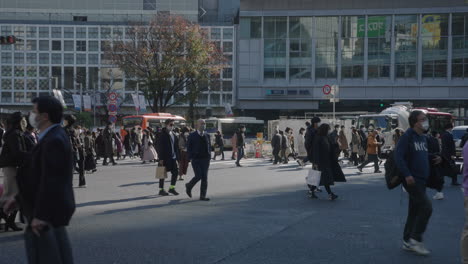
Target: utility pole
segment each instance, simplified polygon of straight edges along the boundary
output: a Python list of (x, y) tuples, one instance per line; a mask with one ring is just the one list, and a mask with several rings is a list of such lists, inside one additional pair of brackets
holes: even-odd
[(136, 106), (136, 111), (137, 115), (139, 115), (140, 103), (139, 88), (139, 82), (137, 82), (136, 90), (137, 98), (138, 106)]
[(82, 113), (83, 103), (83, 89), (81, 81), (80, 83), (80, 113)]

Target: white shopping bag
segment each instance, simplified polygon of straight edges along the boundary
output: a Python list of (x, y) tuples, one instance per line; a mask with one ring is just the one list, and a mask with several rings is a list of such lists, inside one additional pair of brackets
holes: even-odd
[(321, 177), (321, 172), (317, 170), (311, 169), (308, 173), (308, 174), (306, 178), (306, 183), (309, 185), (315, 186), (319, 186)]

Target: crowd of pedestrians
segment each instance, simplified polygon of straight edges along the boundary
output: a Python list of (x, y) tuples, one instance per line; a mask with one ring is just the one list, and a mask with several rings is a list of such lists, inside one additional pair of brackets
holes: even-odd
[[(140, 159), (143, 164), (150, 163), (163, 168), (170, 176), (170, 185), (165, 189), (165, 179), (159, 179), (159, 196), (178, 195), (176, 183), (185, 179), (190, 163), (195, 176), (185, 184), (185, 192), (191, 199), (193, 188), (200, 182), (200, 201), (209, 201), (207, 193), (210, 162), (220, 156), (224, 160), (224, 136), (219, 130), (215, 133), (213, 141), (206, 131), (205, 120), (198, 120), (195, 129), (188, 127), (177, 128), (174, 120), (166, 119), (161, 129), (130, 127), (116, 132), (113, 123), (108, 123), (105, 128), (94, 131), (78, 126), (76, 118), (72, 115), (63, 116), (63, 109), (59, 101), (52, 97), (41, 97), (33, 100), (33, 108), (27, 117), (18, 112), (11, 114), (4, 125), (0, 125), (1, 144), (0, 165), (3, 171), (3, 188), (0, 198), (0, 219), (5, 221), (4, 230), (19, 231), (23, 229), (15, 223), (19, 211), (26, 229), (25, 234), (27, 253), (30, 263), (72, 263), (72, 252), (66, 229), (75, 209), (73, 189), (73, 173), (78, 175), (78, 187), (83, 188), (87, 187), (86, 174), (97, 172), (97, 164), (102, 158), (102, 166), (117, 165), (116, 160)], [(323, 123), (319, 117), (314, 117), (295, 133), (292, 128), (276, 129), (271, 141), (273, 165), (286, 164), (293, 158), (302, 169), (309, 162), (313, 170), (321, 172), (317, 184), (308, 184), (308, 194), (311, 199), (318, 199), (323, 187), (331, 201), (338, 199), (338, 195), (333, 192), (332, 187), (336, 182), (347, 182), (340, 161), (346, 160), (360, 172), (371, 162), (374, 167), (374, 173), (381, 173), (379, 168), (384, 157), (383, 149), (385, 138), (381, 128), (372, 126), (348, 127)], [(455, 145), (452, 134), (453, 125), (448, 124), (441, 136), (436, 130), (428, 134), (429, 125), (425, 112), (413, 111), (409, 118), (410, 128), (406, 131), (396, 129), (392, 137), (394, 148), (393, 155), (401, 175), (401, 183), (409, 198), (408, 213), (403, 236), (403, 249), (422, 255), (430, 254), (423, 243), (423, 236), (432, 213), (432, 204), (426, 193), (426, 188), (434, 188), (437, 192), (432, 199), (439, 200), (444, 199), (443, 189), (445, 176), (450, 177), (454, 186), (458, 186), (455, 158)], [(242, 167), (246, 144), (245, 126), (240, 126), (232, 137), (233, 149), (232, 157), (237, 167)], [(468, 223), (462, 238), (462, 250), (468, 251)], [(44, 247), (39, 245), (49, 244), (54, 240), (58, 247)], [(468, 180), (464, 179), (463, 186), (468, 197)], [(468, 144), (463, 149), (463, 156), (468, 155)], [(41, 236), (45, 232), (51, 232), (49, 236)], [(468, 177), (468, 171), (465, 166), (465, 173)], [(347, 137), (347, 128), (351, 137)]]

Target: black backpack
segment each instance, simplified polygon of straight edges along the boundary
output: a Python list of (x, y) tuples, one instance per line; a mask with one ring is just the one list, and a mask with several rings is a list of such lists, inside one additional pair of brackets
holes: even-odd
[(394, 152), (392, 151), (388, 153), (388, 157), (386, 161), (384, 166), (385, 168), (385, 178), (387, 186), (389, 190), (393, 189), (398, 186), (402, 183), (402, 174), (398, 168), (394, 157)]

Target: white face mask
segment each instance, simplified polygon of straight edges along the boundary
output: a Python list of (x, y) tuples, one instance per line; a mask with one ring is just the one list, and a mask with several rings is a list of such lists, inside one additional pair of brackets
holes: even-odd
[(364, 132), (366, 132), (366, 129), (364, 128), (360, 129)]
[(429, 128), (429, 123), (427, 120), (423, 122), (422, 125), (423, 128), (426, 132)]
[(36, 113), (32, 112), (31, 112), (29, 116), (29, 122), (31, 125), (33, 127), (37, 129), (38, 129), (39, 123), (36, 119), (37, 115)]
[(189, 136), (189, 133), (187, 132), (184, 133), (185, 136)]

